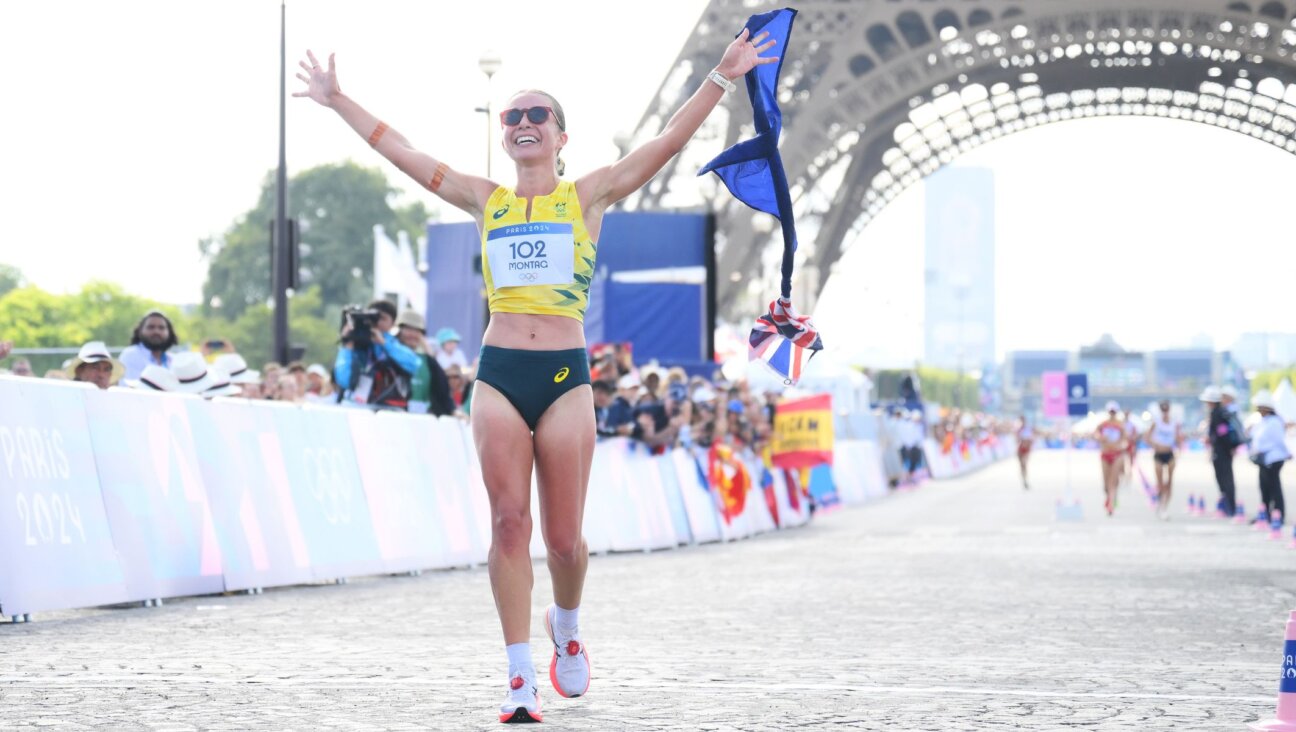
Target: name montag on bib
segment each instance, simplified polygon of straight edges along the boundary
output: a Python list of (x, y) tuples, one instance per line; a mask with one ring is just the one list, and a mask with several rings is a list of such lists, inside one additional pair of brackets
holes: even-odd
[(488, 232), (486, 245), (487, 257), (495, 288), (543, 285), (567, 285), (574, 281), (573, 273), (575, 254), (573, 226), (568, 223), (537, 222), (503, 227)]

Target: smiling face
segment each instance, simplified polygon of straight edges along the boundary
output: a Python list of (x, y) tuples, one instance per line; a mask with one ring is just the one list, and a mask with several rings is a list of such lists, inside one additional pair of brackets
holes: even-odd
[(504, 125), (501, 143), (506, 153), (516, 162), (521, 165), (543, 162), (551, 166), (555, 165), (559, 152), (567, 144), (567, 135), (560, 126), (558, 117), (561, 113), (561, 107), (548, 95), (528, 90), (513, 96), (504, 109), (528, 109), (538, 107), (547, 107), (553, 110), (542, 123), (535, 123), (524, 113), (518, 124), (512, 126)]

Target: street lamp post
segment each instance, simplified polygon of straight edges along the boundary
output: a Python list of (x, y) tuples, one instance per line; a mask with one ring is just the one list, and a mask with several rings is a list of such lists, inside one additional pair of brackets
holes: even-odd
[(491, 174), (491, 136), (492, 122), (490, 108), (490, 83), (493, 76), (502, 67), (502, 60), (498, 53), (491, 51), (486, 51), (480, 56), (478, 64), (480, 70), (487, 76), (487, 101), (484, 107), (479, 107), (476, 111), (482, 112), (486, 119), (486, 176), (489, 180)]

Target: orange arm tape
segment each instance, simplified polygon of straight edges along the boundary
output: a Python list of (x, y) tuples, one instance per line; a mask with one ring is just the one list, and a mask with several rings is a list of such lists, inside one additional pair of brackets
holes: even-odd
[(375, 146), (383, 135), (388, 129), (388, 125), (380, 120), (374, 129), (368, 139), (368, 143), (371, 147)]
[(433, 175), (426, 187), (431, 191), (435, 193), (439, 189), (449, 168), (443, 163), (438, 163)]

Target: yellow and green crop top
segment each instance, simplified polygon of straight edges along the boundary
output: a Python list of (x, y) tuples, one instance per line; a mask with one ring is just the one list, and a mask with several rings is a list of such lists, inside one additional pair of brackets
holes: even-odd
[(527, 199), (518, 197), (512, 189), (501, 186), (492, 193), (484, 209), (482, 232), (482, 269), (491, 313), (517, 313), (566, 316), (582, 321), (588, 303), (590, 283), (593, 278), (597, 247), (585, 227), (574, 183), (560, 180), (555, 190), (547, 196), (537, 196), (532, 200), (531, 219), (527, 219)]

